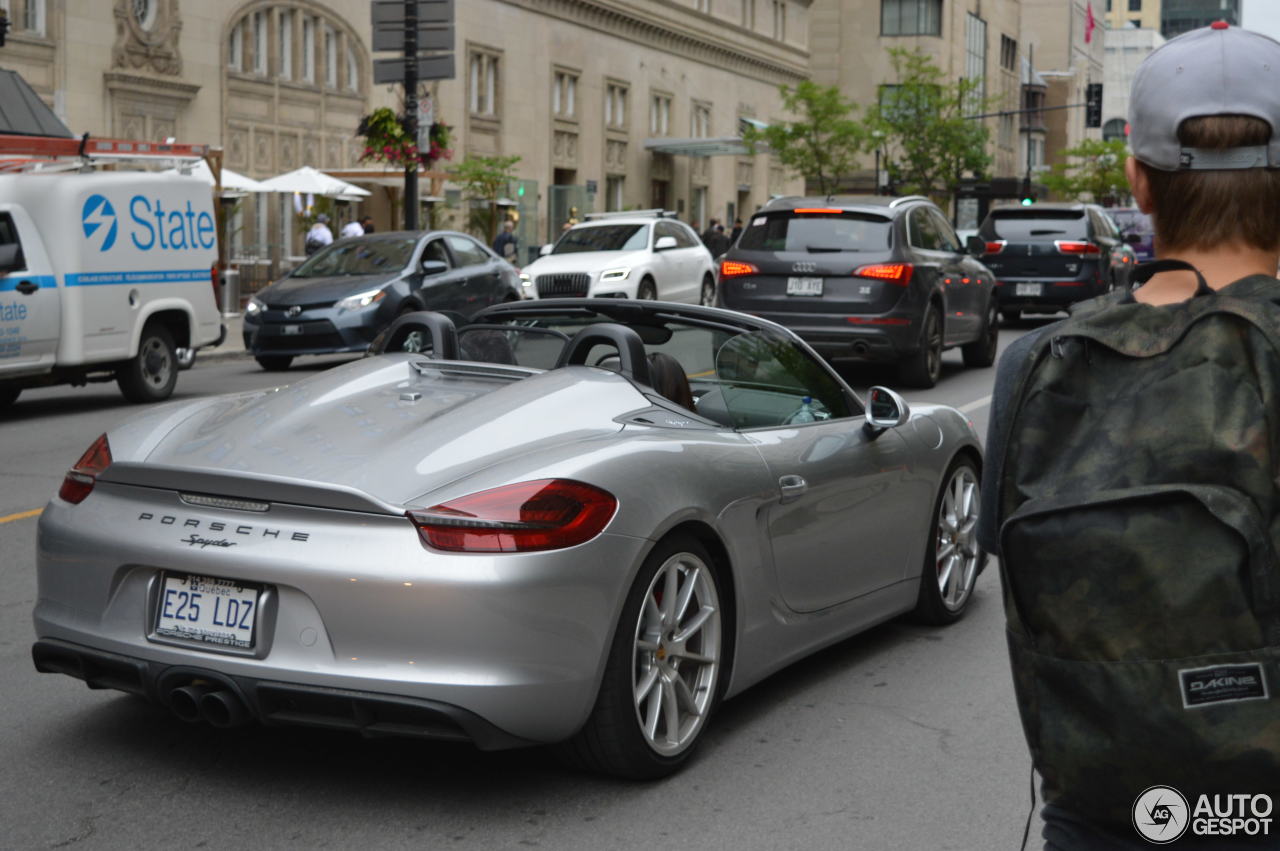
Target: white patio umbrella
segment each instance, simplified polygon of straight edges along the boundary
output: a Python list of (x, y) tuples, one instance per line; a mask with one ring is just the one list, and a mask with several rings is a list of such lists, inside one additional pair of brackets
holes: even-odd
[(331, 176), (309, 166), (304, 167), (261, 181), (262, 191), (306, 194), (324, 196), (345, 201), (357, 201), (372, 194), (367, 190)]
[[(249, 193), (267, 191), (260, 182), (227, 168), (223, 168), (221, 172), (222, 188), (223, 197), (239, 197)], [(206, 161), (200, 160), (192, 166), (189, 173), (194, 176), (204, 180), (211, 186), (215, 185), (215, 179)], [(181, 173), (181, 169), (175, 168), (166, 170), (162, 173), (171, 174)]]

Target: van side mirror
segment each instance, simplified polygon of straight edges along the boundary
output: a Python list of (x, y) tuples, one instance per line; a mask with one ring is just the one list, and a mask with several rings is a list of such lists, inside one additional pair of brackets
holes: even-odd
[(0, 273), (6, 273), (26, 268), (24, 256), (20, 245), (16, 243), (10, 243), (8, 244), (0, 245)]
[(423, 275), (428, 276), (437, 275), (449, 270), (448, 264), (443, 261), (434, 259), (427, 259), (422, 261), (421, 267)]
[(910, 410), (906, 401), (896, 392), (881, 386), (872, 386), (868, 392), (864, 429), (873, 439), (887, 429), (901, 426), (909, 420)]
[(982, 237), (975, 235), (971, 235), (966, 238), (965, 245), (967, 253), (976, 256), (983, 256), (986, 252), (986, 242)]

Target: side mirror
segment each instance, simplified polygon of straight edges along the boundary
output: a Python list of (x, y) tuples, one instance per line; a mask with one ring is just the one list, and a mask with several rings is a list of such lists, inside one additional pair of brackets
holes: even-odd
[(421, 270), (424, 276), (428, 276), (437, 275), (442, 273), (448, 271), (449, 267), (447, 263), (441, 260), (427, 259), (422, 262)]
[(986, 242), (982, 237), (975, 235), (971, 235), (966, 238), (965, 245), (967, 253), (976, 256), (983, 256), (986, 252)]
[(909, 421), (910, 409), (906, 401), (896, 392), (881, 386), (873, 386), (868, 390), (865, 430), (874, 438), (887, 429), (899, 427)]
[(1131, 245), (1138, 245), (1143, 241), (1143, 237), (1137, 233), (1126, 233), (1123, 237), (1124, 242)]
[(677, 247), (677, 241), (675, 237), (671, 236), (662, 236), (657, 239), (654, 245), (654, 250), (657, 251), (669, 250)]
[(546, 256), (552, 253), (555, 244), (549, 243), (541, 246), (538, 252), (539, 256)]

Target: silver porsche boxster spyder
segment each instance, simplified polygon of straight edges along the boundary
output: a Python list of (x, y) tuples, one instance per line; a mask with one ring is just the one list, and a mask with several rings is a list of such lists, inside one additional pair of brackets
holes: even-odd
[(662, 776), (687, 760), (719, 702), (805, 655), (900, 614), (943, 625), (962, 616), (984, 559), (974, 540), (981, 449), (971, 423), (954, 408), (908, 404), (885, 387), (860, 398), (793, 333), (766, 320), (714, 308), (608, 298), (494, 305), (468, 320), (437, 313), (406, 314), (375, 342), (373, 355), (275, 389), (160, 405), (101, 436), (72, 468), (39, 521), (35, 667), (151, 698), (188, 721), (313, 725), (362, 733), (471, 741), (485, 749), (551, 742), (587, 768), (639, 779)]

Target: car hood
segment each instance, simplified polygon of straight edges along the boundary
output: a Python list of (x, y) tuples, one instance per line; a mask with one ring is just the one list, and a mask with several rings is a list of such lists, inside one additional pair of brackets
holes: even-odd
[(374, 275), (295, 278), (286, 277), (268, 286), (255, 295), (259, 300), (269, 305), (297, 305), (336, 301), (348, 296), (385, 285), (401, 277), (401, 271), (382, 273)]
[(452, 367), (409, 354), (365, 358), (267, 392), (219, 398), (207, 404), (161, 411), (108, 434), (115, 460), (182, 470), (291, 480), (317, 486), (353, 489), (395, 506), (414, 504), (414, 498), (483, 469), (529, 453), (541, 453), (565, 444), (617, 436), (623, 427), (613, 418), (649, 403), (630, 382), (613, 371), (571, 366), (518, 378), (518, 371), (497, 371), (477, 366)]
[(597, 251), (545, 256), (524, 267), (523, 271), (531, 275), (567, 273), (589, 273), (596, 274), (605, 270), (622, 266), (634, 266), (647, 261), (648, 253), (644, 251)]

